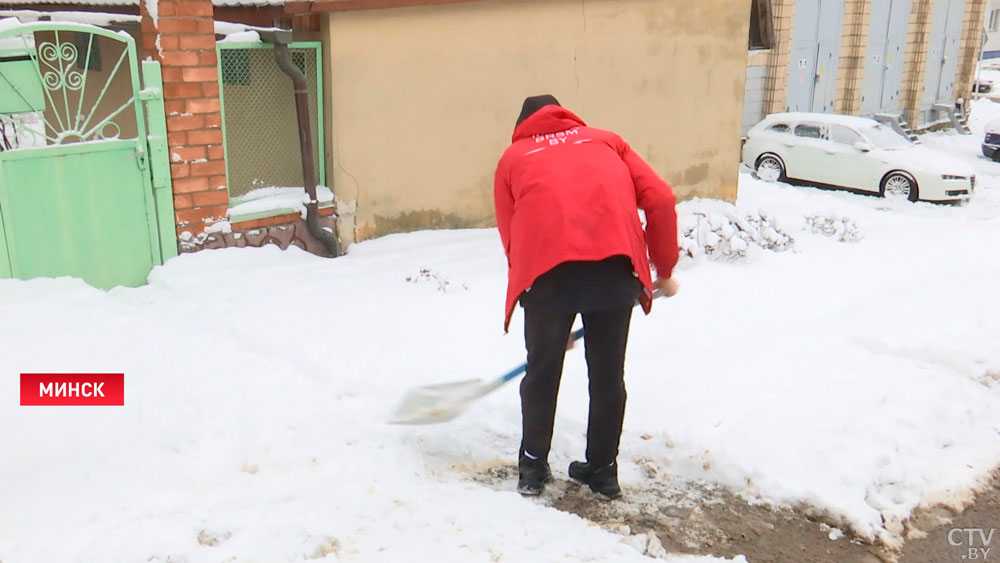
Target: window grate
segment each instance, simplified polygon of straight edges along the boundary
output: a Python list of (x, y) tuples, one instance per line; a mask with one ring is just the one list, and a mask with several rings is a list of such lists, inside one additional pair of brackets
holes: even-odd
[[(219, 57), (229, 191), (230, 197), (236, 197), (258, 188), (303, 186), (297, 117), (291, 78), (284, 74), (277, 65), (274, 52), (269, 44), (266, 48), (237, 46), (229, 47), (221, 43)], [(321, 146), (322, 129), (320, 56), (318, 47), (293, 45), (289, 48), (292, 61), (304, 71), (307, 80), (311, 131), (316, 180), (320, 184), (324, 183)]]

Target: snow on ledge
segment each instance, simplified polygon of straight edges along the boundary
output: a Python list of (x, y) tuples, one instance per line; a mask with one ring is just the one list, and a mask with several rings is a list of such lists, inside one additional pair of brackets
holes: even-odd
[(214, 31), (216, 35), (222, 35), (226, 37), (219, 42), (253, 42), (258, 43), (262, 42), (258, 32), (267, 31), (279, 31), (281, 28), (256, 26), (245, 24), (222, 21), (215, 21), (214, 26)]
[[(240, 222), (245, 217), (273, 214), (280, 212), (299, 212), (302, 217), (306, 217), (306, 205), (309, 201), (304, 187), (266, 187), (253, 190), (243, 195), (231, 199), (229, 211), (230, 222)], [(334, 199), (332, 190), (325, 186), (317, 186), (317, 201), (321, 207), (331, 205)]]
[(236, 42), (241, 43), (262, 43), (259, 33), (257, 31), (249, 30), (239, 31), (227, 34), (224, 38), (218, 41), (220, 43), (232, 43)]

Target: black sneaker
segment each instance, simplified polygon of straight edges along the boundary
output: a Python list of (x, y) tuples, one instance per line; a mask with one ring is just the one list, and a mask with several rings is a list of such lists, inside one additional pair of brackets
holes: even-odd
[(588, 485), (592, 491), (611, 499), (616, 499), (622, 495), (617, 476), (617, 463), (595, 467), (586, 462), (574, 461), (569, 466), (568, 471), (569, 477)]
[(537, 496), (541, 494), (544, 489), (544, 485), (553, 479), (549, 465), (546, 461), (539, 459), (533, 459), (521, 454), (518, 465), (519, 476), (517, 492), (525, 496)]

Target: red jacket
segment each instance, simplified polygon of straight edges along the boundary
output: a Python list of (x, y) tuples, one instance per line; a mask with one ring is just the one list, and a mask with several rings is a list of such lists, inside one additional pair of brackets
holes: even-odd
[[(561, 106), (549, 105), (532, 114), (515, 129), (511, 144), (499, 161), (495, 175), (494, 195), (497, 223), (509, 265), (505, 324), (506, 332), (518, 298), (538, 277), (562, 262), (599, 260), (616, 255), (628, 255), (645, 290), (640, 300), (645, 312), (650, 312), (652, 288), (650, 259), (662, 278), (669, 278), (678, 258), (676, 200), (670, 187), (620, 136), (608, 131), (589, 127), (577, 116)], [(645, 210), (647, 226), (644, 233), (637, 209)]]

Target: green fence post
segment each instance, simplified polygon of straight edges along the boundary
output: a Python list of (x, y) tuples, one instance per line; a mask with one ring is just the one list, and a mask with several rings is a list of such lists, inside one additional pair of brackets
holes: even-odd
[(176, 256), (178, 252), (174, 216), (172, 185), (170, 173), (170, 162), (166, 128), (162, 81), (160, 63), (155, 61), (142, 61), (143, 88), (141, 95), (146, 107), (146, 114), (148, 125), (147, 135), (152, 183), (159, 237), (159, 245), (163, 261)]
[[(12, 277), (11, 267), (6, 243), (6, 239), (4, 229), (3, 212), (3, 208), (0, 206), (0, 279), (8, 278)], [(2, 183), (2, 173), (0, 173), (0, 183)], [(0, 192), (4, 191), (3, 190), (2, 186), (0, 186)]]
[(309, 42), (303, 44), (309, 46), (314, 50), (316, 63), (317, 75), (317, 88), (316, 99), (317, 115), (312, 117), (317, 126), (318, 155), (319, 171), (319, 181), (321, 185), (328, 186), (326, 176), (325, 132), (324, 105), (324, 94), (322, 50), (320, 42)]
[(229, 152), (228, 133), (226, 123), (226, 110), (224, 90), (224, 80), (223, 49), (225, 45), (217, 41), (216, 43), (217, 69), (218, 86), (220, 106), (220, 116), (222, 125), (223, 147), (223, 156), (225, 163), (226, 176), (227, 196), (231, 199), (232, 189), (232, 185), (230, 177), (230, 165)]

